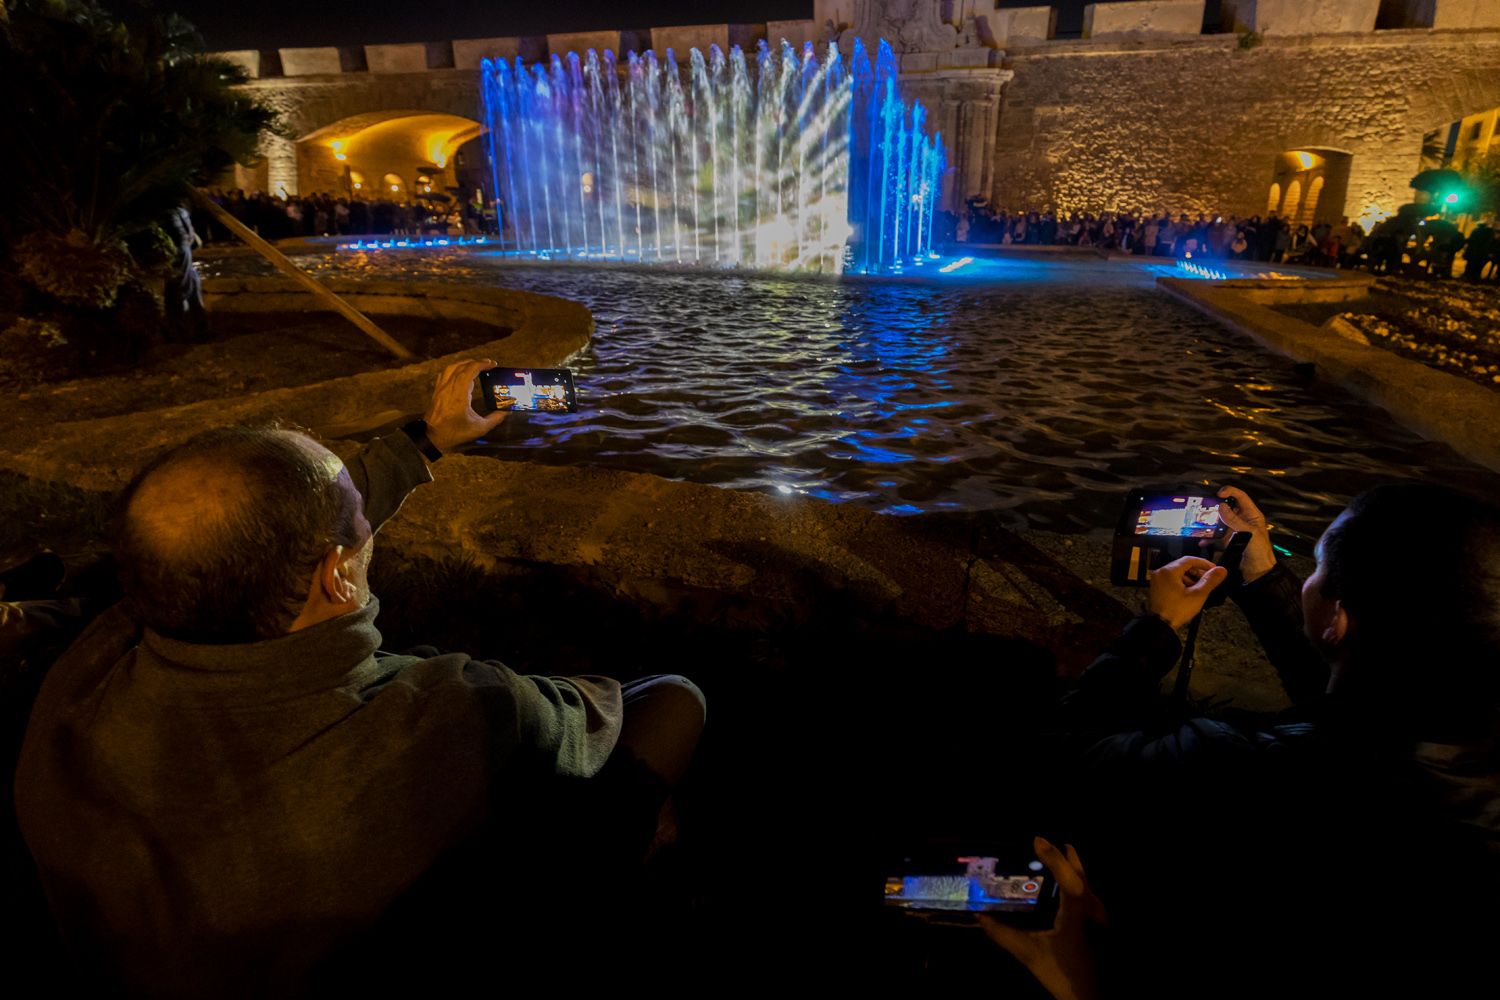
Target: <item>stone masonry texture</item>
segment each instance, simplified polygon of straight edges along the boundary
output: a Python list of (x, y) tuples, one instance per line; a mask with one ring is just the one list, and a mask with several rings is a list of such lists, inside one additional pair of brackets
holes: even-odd
[(1417, 171), (1423, 135), (1463, 116), (1500, 106), (1500, 32), (1395, 32), (1275, 38), (1245, 48), (1236, 35), (1206, 36), (1186, 44), (1103, 48), (1083, 43), (1014, 50), (1003, 64), (1015, 74), (1005, 88), (996, 133), (992, 200), (1004, 208), (1052, 206), (1062, 210), (1134, 209), (1263, 214), (1277, 156), (1292, 149), (1323, 149), (1352, 154), (1345, 213), (1357, 218), (1373, 206), (1387, 213), (1411, 198), (1408, 182)]

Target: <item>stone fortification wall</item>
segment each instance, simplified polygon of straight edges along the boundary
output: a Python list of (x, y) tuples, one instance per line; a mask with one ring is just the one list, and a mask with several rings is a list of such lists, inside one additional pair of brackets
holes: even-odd
[(1500, 105), (1500, 31), (1450, 33), (1422, 29), (1287, 37), (1270, 35), (1249, 48), (1234, 34), (1196, 37), (1189, 44), (1143, 40), (1126, 45), (1079, 41), (1011, 49), (1003, 66), (1015, 72), (1006, 87), (996, 132), (993, 199), (1006, 206), (1054, 205), (1066, 209), (1127, 209), (1264, 213), (1278, 155), (1290, 150), (1313, 149), (1349, 154), (1347, 198), (1319, 215), (1386, 213), (1409, 199), (1408, 179), (1417, 171), (1423, 134), (1471, 113)]
[[(485, 57), (533, 61), (589, 48), (623, 53), (720, 47), (786, 39), (793, 44), (889, 40), (896, 50), (904, 86), (928, 107), (943, 133), (952, 170), (945, 184), (945, 204), (957, 209), (966, 197), (987, 196), (1008, 207), (1264, 212), (1279, 157), (1293, 150), (1313, 150), (1338, 162), (1318, 207), (1318, 215), (1375, 218), (1408, 200), (1406, 183), (1418, 167), (1423, 135), (1458, 119), (1500, 106), (1500, 0), (1222, 0), (1219, 23), (1206, 23), (1206, 0), (1127, 0), (1086, 7), (1081, 38), (1057, 39), (1055, 9), (1047, 5), (998, 9), (994, 0), (814, 0), (810, 19), (756, 24), (715, 24), (340, 48), (302, 48), (221, 53), (244, 67), (264, 99), (280, 110), (291, 134), (305, 140), (332, 123), (366, 115), (434, 112), (480, 118), (477, 68)], [(271, 137), (259, 185), (296, 191), (298, 154), (293, 140)]]

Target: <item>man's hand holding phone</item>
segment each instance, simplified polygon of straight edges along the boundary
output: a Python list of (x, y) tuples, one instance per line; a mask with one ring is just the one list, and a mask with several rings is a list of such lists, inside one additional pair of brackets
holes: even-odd
[(1020, 961), (1056, 1000), (1092, 1000), (1099, 996), (1099, 973), (1096, 956), (1089, 940), (1091, 930), (1107, 922), (1104, 906), (1089, 886), (1080, 857), (1071, 845), (1066, 846), (1065, 853), (1039, 836), (1034, 843), (1037, 856), (1057, 880), (1060, 892), (1059, 906), (1054, 925), (1047, 930), (1035, 931), (1021, 930), (985, 914), (977, 915), (978, 923), (990, 938)]
[(448, 366), (438, 377), (431, 401), (424, 416), (429, 440), (441, 451), (446, 452), (474, 441), (497, 427), (506, 417), (505, 411), (493, 412), (482, 416), (475, 411), (472, 401), (474, 383), (481, 372), (494, 367), (497, 363), (488, 358), (458, 362)]
[(1249, 539), (1240, 562), (1240, 575), (1245, 584), (1251, 583), (1267, 574), (1276, 565), (1276, 558), (1269, 534), (1269, 526), (1263, 513), (1245, 492), (1235, 487), (1224, 486), (1216, 494), (1229, 502), (1221, 506), (1220, 514), (1225, 523), (1234, 531), (1248, 533)]

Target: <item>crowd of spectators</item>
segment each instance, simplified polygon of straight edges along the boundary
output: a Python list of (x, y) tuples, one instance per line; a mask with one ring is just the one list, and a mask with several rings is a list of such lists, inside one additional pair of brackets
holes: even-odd
[(1082, 247), (1143, 256), (1216, 259), (1394, 271), (1406, 265), (1433, 276), (1451, 276), (1457, 255), (1464, 253), (1466, 281), (1500, 281), (1500, 246), (1490, 225), (1481, 221), (1467, 236), (1446, 219), (1437, 219), (1410, 233), (1382, 224), (1368, 234), (1361, 224), (1343, 216), (1338, 222), (1297, 223), (1275, 212), (1243, 218), (1233, 215), (1148, 214), (1135, 211), (1063, 213), (1030, 211), (1016, 212), (971, 202), (965, 220), (950, 215), (946, 220), (949, 236), (968, 244)]
[[(211, 192), (209, 196), (243, 224), (268, 240), (315, 237), (411, 235), (476, 235), (488, 231), (492, 219), (487, 219), (482, 207), (476, 200), (427, 195), (414, 199), (367, 198), (321, 193), (287, 196), (233, 189)], [(205, 242), (232, 241), (232, 236), (201, 208), (194, 213), (193, 225)]]
[[(1411, 269), (1428, 276), (1450, 277), (1461, 253), (1463, 279), (1500, 283), (1500, 242), (1489, 222), (1480, 222), (1466, 235), (1445, 219), (1429, 220), (1414, 230), (1399, 218), (1376, 226), (1372, 232), (1345, 216), (1337, 222), (1296, 223), (1274, 212), (1246, 217), (1115, 211), (1088, 212), (1012, 211), (973, 201), (962, 218), (950, 212), (941, 215), (939, 242), (987, 245), (1069, 246), (1145, 256), (1212, 259), (1347, 268), (1365, 267), (1384, 274)], [(267, 239), (351, 236), (460, 236), (495, 233), (495, 219), (479, 199), (441, 195), (402, 200), (317, 193), (300, 197), (233, 190), (211, 192), (211, 197), (245, 225)], [(231, 240), (230, 234), (201, 208), (193, 214), (193, 226), (206, 243)]]

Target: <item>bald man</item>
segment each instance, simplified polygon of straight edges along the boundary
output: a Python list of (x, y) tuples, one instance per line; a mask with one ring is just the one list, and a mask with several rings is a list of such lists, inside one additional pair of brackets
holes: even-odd
[(125, 491), (115, 544), (126, 601), (97, 620), (51, 669), (33, 711), (16, 777), (17, 815), (54, 915), (79, 968), (108, 984), (154, 995), (286, 995), (306, 991), (312, 972), (381, 923), (392, 907), (486, 829), (522, 826), (527, 809), (557, 783), (593, 783), (622, 769), (644, 782), (651, 820), (691, 758), (704, 718), (701, 694), (682, 677), (658, 677), (623, 685), (605, 678), (527, 676), (462, 654), (402, 656), (383, 653), (367, 575), (377, 530), (412, 490), (431, 479), (428, 465), (497, 426), (504, 414), (481, 416), (472, 409), (473, 382), (491, 360), (456, 363), (441, 375), (424, 419), (367, 445), (346, 463), (309, 437), (289, 430), (230, 428), (202, 435), (150, 463)]

